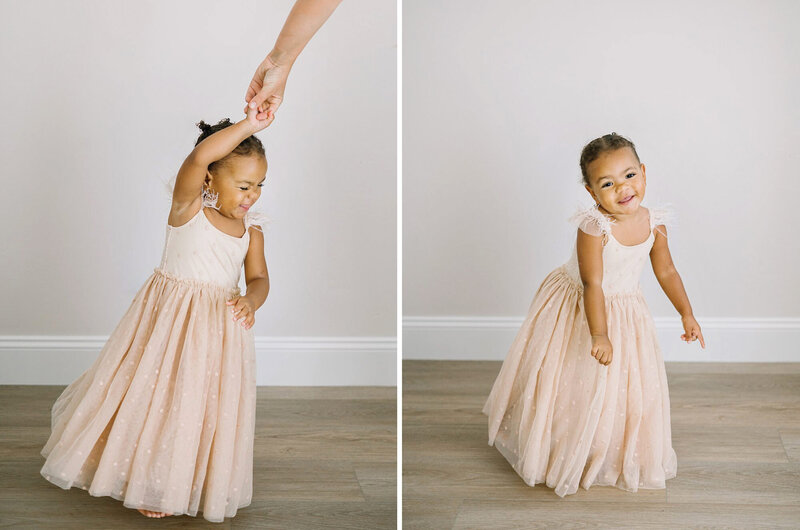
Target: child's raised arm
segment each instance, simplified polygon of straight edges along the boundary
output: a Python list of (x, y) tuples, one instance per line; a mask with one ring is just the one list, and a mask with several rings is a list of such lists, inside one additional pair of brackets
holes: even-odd
[(667, 231), (665, 225), (659, 225), (655, 227), (655, 241), (650, 252), (651, 263), (655, 275), (662, 289), (681, 316), (684, 333), (681, 337), (686, 343), (699, 339), (702, 347), (705, 347), (704, 339), (699, 325), (693, 315), (691, 306), (680, 276), (673, 263), (667, 241)]
[(601, 364), (608, 365), (612, 359), (612, 347), (607, 334), (607, 326), (604, 295), (602, 288), (603, 272), (603, 262), (602, 253), (604, 235), (595, 236), (585, 233), (579, 227), (577, 235), (577, 252), (580, 275), (584, 290), (584, 308), (592, 340), (592, 346), (591, 355), (597, 359)]
[(209, 136), (197, 145), (184, 161), (177, 175), (173, 193), (173, 211), (180, 211), (201, 195), (205, 177), (209, 165), (223, 158), (229, 154), (245, 139), (268, 126), (273, 119), (257, 120), (255, 117), (258, 111), (250, 109), (246, 118)]

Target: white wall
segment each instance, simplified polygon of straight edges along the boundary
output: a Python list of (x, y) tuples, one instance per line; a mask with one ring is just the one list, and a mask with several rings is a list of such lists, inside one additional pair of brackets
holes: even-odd
[[(647, 169), (648, 185), (644, 204), (673, 203), (679, 224), (669, 235), (672, 254), (709, 343), (707, 351), (679, 342), (672, 307), (647, 267), (642, 280), (646, 298), (669, 343), (662, 344), (668, 359), (800, 360), (796, 345), (800, 336), (800, 247), (797, 243), (796, 201), (800, 193), (800, 106), (796, 105), (800, 88), (800, 3), (793, 1), (651, 1), (561, 2), (549, 1), (405, 0), (403, 6), (403, 269), (404, 357), (502, 358), (536, 290), (548, 272), (568, 259), (575, 231), (566, 221), (579, 203), (590, 204), (589, 196), (580, 184), (578, 161), (581, 148), (591, 139), (613, 131), (632, 138)], [(741, 326), (753, 332), (746, 341), (734, 341), (729, 331)]]
[[(161, 257), (169, 203), (161, 184), (173, 177), (199, 135), (195, 122), (242, 117), (245, 91), (256, 67), (270, 49), (292, 5), (292, 1), (47, 1), (19, 2), (0, 0), (0, 102), (4, 126), (0, 129), (3, 205), (0, 213), (2, 244), (2, 304), (0, 315), (0, 366), (8, 378), (21, 354), (19, 338), (62, 337), (54, 347), (66, 356), (73, 337), (91, 336), (95, 345), (109, 334)], [(334, 345), (370, 340), (387, 370), (364, 374), (363, 383), (393, 380), (396, 315), (396, 8), (394, 1), (346, 0), (306, 47), (290, 75), (285, 99), (274, 124), (258, 135), (266, 147), (269, 169), (258, 208), (273, 220), (266, 234), (266, 253), (271, 281), (270, 297), (257, 314), (255, 335), (282, 344), (313, 341)], [(353, 353), (343, 346), (329, 355)]]

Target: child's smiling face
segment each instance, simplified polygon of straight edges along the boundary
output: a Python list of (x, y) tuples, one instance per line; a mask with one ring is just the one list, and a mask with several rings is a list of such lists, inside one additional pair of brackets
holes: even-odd
[(587, 166), (587, 171), (590, 183), (586, 188), (596, 202), (611, 214), (632, 214), (636, 212), (644, 196), (646, 185), (645, 165), (641, 164), (631, 148), (624, 147), (611, 151), (604, 152)]
[(247, 211), (259, 199), (267, 168), (267, 163), (265, 158), (261, 156), (233, 156), (220, 166), (213, 174), (209, 172), (206, 178), (207, 184), (218, 193), (217, 205), (219, 213), (231, 218), (243, 218)]

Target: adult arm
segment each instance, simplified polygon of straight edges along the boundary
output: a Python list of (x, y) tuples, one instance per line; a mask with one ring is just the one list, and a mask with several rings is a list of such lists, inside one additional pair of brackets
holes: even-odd
[(296, 59), (313, 36), (329, 17), (342, 0), (297, 0), (287, 18), (273, 48), (258, 67), (247, 90), (245, 99), (251, 109), (259, 109), (258, 119), (272, 118), (282, 102), (287, 78)]

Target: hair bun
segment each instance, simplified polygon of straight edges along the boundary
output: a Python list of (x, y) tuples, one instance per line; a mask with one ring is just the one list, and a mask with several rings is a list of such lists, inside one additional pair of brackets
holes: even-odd
[[(258, 155), (265, 158), (264, 146), (256, 136), (253, 135), (243, 140), (227, 155), (221, 159), (212, 163), (209, 168), (218, 164), (230, 155), (247, 156)], [(214, 125), (212, 125), (202, 120), (195, 125), (200, 128), (201, 132), (194, 145), (199, 145), (203, 140), (217, 132), (234, 125), (230, 118), (224, 118)]]

